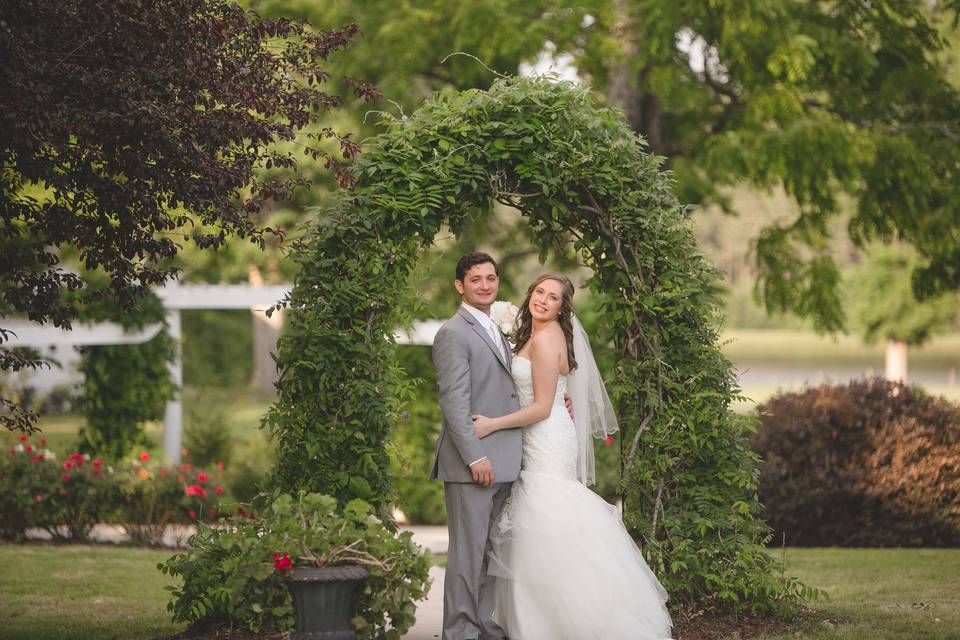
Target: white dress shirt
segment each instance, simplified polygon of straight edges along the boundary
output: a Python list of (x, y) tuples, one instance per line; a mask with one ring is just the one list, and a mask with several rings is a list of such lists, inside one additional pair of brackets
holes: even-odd
[[(498, 328), (496, 327), (489, 314), (477, 309), (466, 303), (462, 302), (461, 306), (475, 318), (487, 332), (494, 344), (497, 348), (502, 358), (506, 359), (503, 343), (503, 339)], [(468, 464), (470, 467), (483, 460), (488, 458), (485, 456)]]

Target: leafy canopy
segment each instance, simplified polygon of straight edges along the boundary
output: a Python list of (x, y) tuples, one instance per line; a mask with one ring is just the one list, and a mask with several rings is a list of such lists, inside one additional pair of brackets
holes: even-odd
[[(344, 100), (322, 88), (331, 75), (320, 64), (354, 38), (356, 26), (323, 32), (287, 19), (263, 20), (226, 0), (173, 0), (163, 3), (52, 1), (29, 2), (17, 0), (0, 5), (0, 220), (0, 317), (15, 313), (68, 329), (79, 308), (99, 295), (85, 290), (81, 276), (62, 269), (61, 250), (75, 250), (84, 269), (101, 270), (110, 278), (109, 294), (129, 311), (141, 296), (177, 272), (168, 262), (179, 253), (181, 239), (204, 249), (217, 249), (230, 235), (249, 239), (260, 246), (277, 229), (259, 227), (256, 217), (268, 200), (286, 200), (303, 184), (293, 152), (276, 150), (276, 141), (291, 141), (313, 158), (323, 158), (345, 184), (352, 180), (339, 157), (352, 158), (359, 148), (348, 137), (324, 128), (307, 129)], [(0, 371), (40, 365), (37, 359), (0, 348)], [(29, 428), (30, 417), (4, 400), (3, 405), (14, 412), (0, 417), (9, 426)], [(370, 85), (348, 79), (344, 81), (365, 99), (379, 95)], [(334, 156), (315, 144), (322, 138), (336, 138), (341, 151)], [(260, 178), (259, 169), (283, 168), (286, 172)], [(9, 336), (0, 329), (0, 344)]]

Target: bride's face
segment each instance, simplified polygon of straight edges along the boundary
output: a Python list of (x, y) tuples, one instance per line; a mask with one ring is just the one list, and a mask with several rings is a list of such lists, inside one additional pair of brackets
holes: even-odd
[(560, 312), (562, 304), (563, 288), (560, 282), (551, 279), (547, 279), (537, 284), (531, 295), (529, 305), (529, 310), (533, 319), (539, 321), (547, 321), (556, 319)]

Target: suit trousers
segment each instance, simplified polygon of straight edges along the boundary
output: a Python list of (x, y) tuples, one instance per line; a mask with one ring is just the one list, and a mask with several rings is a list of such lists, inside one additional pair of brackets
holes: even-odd
[(445, 482), (444, 490), (448, 524), (449, 542), (444, 588), (443, 629), (442, 640), (494, 640), (504, 638), (504, 631), (492, 621), (495, 576), (488, 575), (487, 570), (492, 543), (490, 539), (511, 489), (512, 483), (495, 483), (488, 488), (475, 483)]

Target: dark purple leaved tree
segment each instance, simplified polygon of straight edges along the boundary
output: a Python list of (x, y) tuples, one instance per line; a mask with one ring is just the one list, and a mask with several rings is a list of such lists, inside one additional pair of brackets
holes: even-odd
[[(342, 187), (353, 183), (346, 164), (359, 150), (351, 139), (319, 124), (325, 112), (343, 104), (343, 97), (322, 87), (332, 74), (322, 67), (333, 53), (347, 46), (358, 31), (355, 25), (327, 31), (284, 19), (264, 20), (227, 0), (83, 0), (11, 0), (0, 3), (0, 318), (13, 314), (67, 328), (83, 306), (102, 294), (86, 289), (79, 275), (62, 270), (59, 252), (70, 246), (86, 269), (100, 269), (110, 278), (109, 294), (128, 310), (142, 294), (176, 274), (169, 261), (186, 241), (215, 250), (231, 235), (263, 245), (265, 236), (282, 232), (256, 223), (258, 213), (269, 200), (285, 200), (305, 184), (293, 154), (276, 150), (283, 140), (332, 169)], [(43, 364), (36, 354), (1, 347), (10, 335), (0, 327), (0, 371), (14, 371)], [(7, 398), (0, 397), (0, 420), (9, 428), (30, 431), (36, 416)], [(365, 100), (380, 96), (370, 84), (343, 77), (341, 85)], [(331, 154), (321, 142), (325, 137), (336, 142), (337, 151)]]

